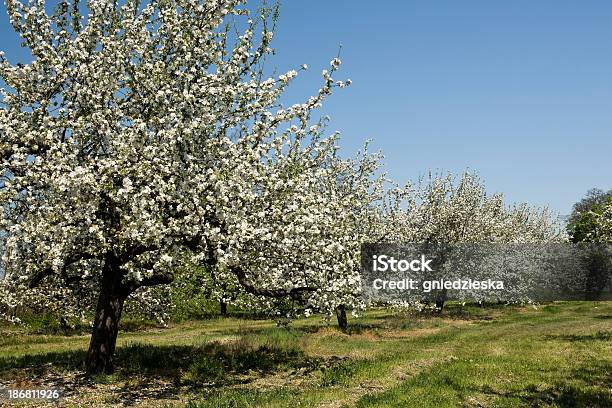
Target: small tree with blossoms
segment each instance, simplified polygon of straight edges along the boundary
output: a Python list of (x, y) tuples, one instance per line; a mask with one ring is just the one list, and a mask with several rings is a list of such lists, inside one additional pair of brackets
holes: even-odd
[[(453, 251), (453, 246), (476, 244), (507, 244), (560, 242), (563, 236), (561, 227), (547, 209), (538, 209), (525, 204), (506, 206), (502, 194), (488, 194), (482, 180), (475, 174), (465, 172), (459, 178), (449, 174), (431, 174), (413, 187), (409, 186), (401, 198), (406, 202), (403, 215), (397, 222), (396, 235), (404, 242), (419, 244), (424, 243), (433, 245), (441, 265), (448, 263), (444, 269), (445, 278), (449, 279), (461, 270), (463, 261), (457, 258), (461, 251)], [(441, 311), (447, 298), (447, 290), (441, 290), (435, 295), (436, 310)], [(520, 256), (536, 256), (540, 252), (534, 245), (534, 254), (524, 250), (519, 251)], [(503, 280), (510, 276), (498, 276), (502, 271), (490, 270), (490, 277), (497, 277)], [(525, 274), (533, 271), (517, 271), (519, 280), (526, 278)], [(488, 259), (482, 254), (483, 263)], [(494, 249), (491, 257), (496, 255)], [(487, 245), (481, 245), (482, 250)]]
[[(32, 295), (44, 303), (55, 297), (95, 296), (95, 315), (86, 364), (88, 372), (111, 372), (119, 322), (127, 298), (140, 293), (142, 302), (160, 300), (145, 293), (147, 288), (172, 282), (180, 264), (189, 259), (235, 277), (250, 292), (264, 296), (298, 297), (320, 310), (353, 300), (356, 286), (354, 232), (348, 227), (371, 200), (360, 167), (336, 158), (336, 137), (323, 138), (321, 127), (311, 122), (311, 114), (336, 87), (348, 85), (331, 78), (341, 61), (334, 59), (318, 93), (304, 102), (283, 109), (278, 100), (297, 71), (265, 79), (260, 66), (271, 51), (273, 12), (267, 8), (251, 19), (242, 0), (160, 0), (116, 2), (105, 0), (90, 0), (86, 22), (78, 2), (61, 1), (53, 15), (47, 15), (44, 1), (6, 0), (10, 21), (34, 56), (32, 63), (14, 65), (1, 55), (0, 74), (7, 86), (2, 91), (0, 125), (3, 184), (0, 193), (3, 210), (0, 228), (4, 231), (6, 276), (2, 284), (5, 301), (14, 304)], [(244, 30), (238, 36), (227, 21), (241, 19)]]

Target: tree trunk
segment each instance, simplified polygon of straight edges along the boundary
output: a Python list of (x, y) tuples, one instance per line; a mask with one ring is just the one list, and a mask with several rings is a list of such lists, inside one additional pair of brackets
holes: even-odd
[(127, 292), (121, 283), (121, 275), (117, 269), (105, 266), (96, 311), (93, 329), (86, 360), (86, 366), (87, 372), (91, 374), (104, 373), (111, 373), (113, 370), (113, 357), (115, 349), (120, 319), (124, 303), (127, 296)]
[(226, 315), (227, 317), (227, 304), (224, 300), (220, 300), (220, 314), (225, 317)]
[(346, 331), (348, 328), (348, 324), (345, 307), (344, 305), (341, 305), (337, 307), (336, 311), (336, 315), (339, 328), (343, 331)]
[(437, 293), (435, 302), (436, 308), (436, 312), (441, 313), (443, 310), (444, 304), (447, 298), (447, 291), (448, 290), (444, 289)]

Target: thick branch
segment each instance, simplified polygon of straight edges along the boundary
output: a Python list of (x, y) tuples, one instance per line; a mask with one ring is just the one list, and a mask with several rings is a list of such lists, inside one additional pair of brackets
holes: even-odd
[[(74, 277), (67, 277), (66, 272), (67, 268), (77, 262), (88, 260), (99, 259), (99, 257), (95, 255), (89, 254), (77, 254), (79, 255), (74, 255), (66, 259), (60, 271), (61, 276), (69, 283), (73, 282), (78, 279)], [(28, 287), (32, 289), (38, 286), (42, 281), (46, 277), (53, 274), (53, 269), (49, 267), (38, 272), (31, 278)]]
[(307, 286), (297, 287), (286, 289), (279, 288), (275, 289), (268, 289), (257, 287), (249, 282), (243, 269), (239, 267), (235, 267), (231, 269), (237, 277), (240, 284), (247, 292), (255, 295), (278, 298), (285, 297), (297, 298), (300, 294), (308, 292), (313, 292), (317, 291), (317, 288)]

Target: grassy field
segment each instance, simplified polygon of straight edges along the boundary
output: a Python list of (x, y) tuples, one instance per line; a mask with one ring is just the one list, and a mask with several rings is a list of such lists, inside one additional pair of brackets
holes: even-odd
[(89, 378), (83, 375), (81, 366), (88, 340), (86, 335), (65, 336), (36, 334), (31, 330), (0, 326), (0, 384), (17, 388), (58, 387), (67, 390), (60, 406), (214, 407), (456, 407), (533, 407), (612, 407), (612, 302), (573, 302), (530, 307), (461, 308), (456, 304), (439, 317), (428, 314), (398, 315), (386, 310), (375, 310), (351, 321), (350, 333), (343, 333), (316, 317), (298, 320), (288, 329), (276, 327), (273, 322), (262, 320), (217, 319), (185, 323), (167, 328), (157, 328), (119, 333), (116, 374)]

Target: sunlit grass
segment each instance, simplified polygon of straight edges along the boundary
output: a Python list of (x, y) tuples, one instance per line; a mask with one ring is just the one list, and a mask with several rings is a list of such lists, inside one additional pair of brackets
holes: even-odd
[(91, 379), (82, 375), (82, 362), (89, 338), (85, 335), (70, 336), (34, 334), (23, 329), (3, 326), (0, 342), (0, 384), (32, 387), (43, 381), (48, 384), (61, 379), (69, 390), (64, 406), (112, 406), (123, 403), (139, 406), (243, 407), (356, 406), (360, 407), (443, 406), (495, 407), (500, 406), (612, 406), (612, 302), (567, 302), (534, 307), (462, 307), (455, 305), (439, 317), (428, 313), (400, 315), (383, 309), (370, 311), (366, 315), (352, 320), (349, 332), (343, 333), (319, 317), (296, 320), (289, 329), (276, 327), (273, 321), (229, 318), (186, 322), (165, 328), (150, 327), (146, 330), (120, 333), (116, 358), (116, 374)]

